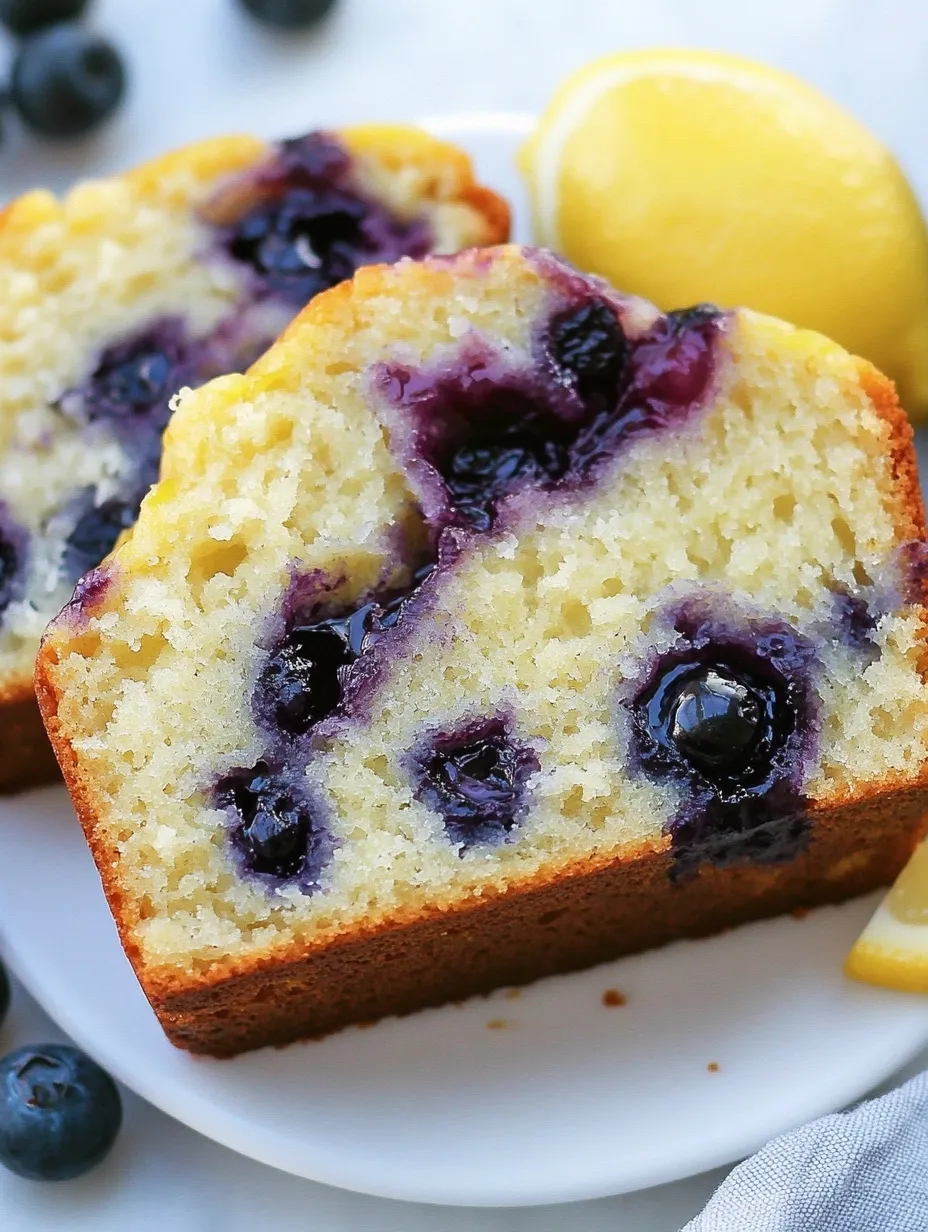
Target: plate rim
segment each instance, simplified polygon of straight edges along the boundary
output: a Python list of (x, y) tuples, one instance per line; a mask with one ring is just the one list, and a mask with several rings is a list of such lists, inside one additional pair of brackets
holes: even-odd
[[(788, 1124), (782, 1122), (769, 1133), (748, 1138), (735, 1132), (715, 1133), (711, 1142), (695, 1141), (685, 1155), (678, 1152), (672, 1164), (665, 1159), (625, 1174), (620, 1182), (603, 1175), (600, 1183), (545, 1180), (545, 1184), (516, 1192), (485, 1186), (482, 1193), (444, 1183), (430, 1189), (428, 1176), (419, 1175), (420, 1184), (414, 1192), (406, 1184), (362, 1184), (349, 1168), (308, 1168), (296, 1158), (298, 1147), (281, 1150), (281, 1135), (220, 1110), (197, 1088), (182, 1100), (176, 1079), (168, 1083), (166, 1092), (158, 1083), (159, 1068), (132, 1067), (128, 1051), (109, 1047), (113, 1040), (104, 1039), (102, 1050), (86, 1018), (54, 981), (28, 963), (27, 952), (7, 929), (0, 928), (5, 960), (14, 975), (64, 1032), (108, 1069), (124, 1085), (170, 1117), (227, 1148), (273, 1168), (314, 1181), (382, 1198), (440, 1206), (515, 1207), (562, 1204), (629, 1193), (684, 1179), (743, 1158), (779, 1134), (850, 1103), (880, 1085), (919, 1054), (928, 1042), (928, 1001), (924, 1018), (890, 1054), (881, 1051), (864, 1073), (858, 1067), (852, 1076), (842, 1071), (830, 1084), (815, 1086), (814, 1097), (803, 1100), (798, 1092)], [(417, 123), (440, 137), (456, 140), (468, 149), (468, 139), (495, 134), (512, 142), (527, 136), (535, 118), (527, 111), (469, 111), (428, 116)], [(123, 955), (127, 977), (135, 983), (135, 976)], [(879, 990), (888, 997), (903, 996)], [(713, 937), (699, 944), (712, 945)]]
[[(401, 1184), (361, 1184), (348, 1168), (308, 1169), (297, 1160), (295, 1142), (251, 1122), (240, 1122), (228, 1112), (215, 1113), (215, 1105), (197, 1090), (183, 1102), (176, 1093), (178, 1081), (169, 1082), (167, 1095), (157, 1084), (158, 1069), (150, 1074), (125, 1064), (122, 1056), (101, 1044), (65, 997), (32, 971), (19, 945), (3, 930), (4, 961), (16, 978), (67, 1035), (130, 1090), (174, 1120), (237, 1153), (275, 1169), (312, 1181), (384, 1199), (432, 1205), (484, 1208), (514, 1208), (566, 1204), (622, 1195), (680, 1181), (742, 1160), (779, 1135), (861, 1100), (914, 1059), (928, 1045), (928, 1000), (923, 1021), (892, 1054), (881, 1052), (862, 1076), (858, 1068), (852, 1078), (844, 1073), (826, 1087), (816, 1086), (814, 1098), (794, 1101), (792, 1116), (779, 1122), (772, 1132), (745, 1137), (729, 1132), (709, 1147), (696, 1143), (688, 1154), (628, 1173), (619, 1183), (603, 1175), (601, 1182), (560, 1182), (517, 1192), (488, 1188), (478, 1193), (466, 1188), (432, 1187), (420, 1183), (415, 1191)], [(229, 1063), (180, 1053), (183, 1062), (225, 1065)], [(748, 928), (786, 922), (783, 916), (742, 926)], [(907, 995), (874, 988), (873, 992), (893, 999)], [(859, 900), (813, 910), (839, 910)], [(718, 937), (701, 938), (698, 944), (711, 946)], [(686, 938), (661, 949), (691, 945)], [(136, 980), (125, 958), (127, 979)], [(290, 1145), (282, 1152), (282, 1142)]]

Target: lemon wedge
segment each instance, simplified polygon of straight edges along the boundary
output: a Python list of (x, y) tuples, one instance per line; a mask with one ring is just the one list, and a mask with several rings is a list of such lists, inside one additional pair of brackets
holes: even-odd
[(583, 270), (601, 274), (623, 290), (642, 295), (667, 310), (709, 300), (725, 306), (746, 305), (822, 332), (876, 364), (897, 382), (903, 403), (914, 414), (928, 413), (928, 234), (914, 194), (891, 154), (856, 120), (811, 87), (787, 74), (735, 56), (687, 50), (648, 50), (610, 56), (582, 68), (560, 86), (518, 158), (530, 192), (537, 242), (558, 250)]
[(848, 955), (845, 966), (846, 973), (857, 980), (908, 991), (928, 992), (928, 840), (924, 840), (916, 850)]

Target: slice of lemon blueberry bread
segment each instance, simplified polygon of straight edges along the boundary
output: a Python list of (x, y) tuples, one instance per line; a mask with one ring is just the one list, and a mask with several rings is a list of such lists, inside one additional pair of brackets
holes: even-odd
[(157, 475), (163, 431), (175, 392), (221, 373), (243, 370), (313, 295), (350, 275), (359, 264), (506, 240), (509, 220), (505, 203), (477, 183), (463, 153), (414, 129), (377, 126), (330, 134), (319, 132), (274, 146), (251, 138), (219, 139), (184, 149), (115, 179), (80, 185), (61, 203), (45, 192), (28, 193), (0, 215), (0, 727), (6, 752), (0, 772), (0, 791), (40, 782), (56, 770), (33, 699), (32, 672), (40, 635), (82, 574), (100, 561), (136, 515), (141, 498)]
[(891, 879), (912, 849), (928, 806), (924, 527), (908, 425), (885, 378), (822, 337), (752, 313), (702, 306), (665, 316), (538, 251), (504, 247), (363, 270), (314, 302), (251, 370), (184, 394), (168, 431), (163, 473), (129, 538), (85, 581), (45, 637), (36, 675), (42, 709), (131, 961), (171, 1040), (188, 1049), (223, 1055), (494, 988), (800, 906), (840, 899)]

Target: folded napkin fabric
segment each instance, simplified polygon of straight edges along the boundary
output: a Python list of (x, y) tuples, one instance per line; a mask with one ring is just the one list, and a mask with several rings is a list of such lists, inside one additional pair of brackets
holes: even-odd
[(778, 1138), (732, 1171), (700, 1214), (682, 1232), (928, 1232), (928, 1073), (923, 1073), (896, 1090), (844, 1112), (822, 1118)]

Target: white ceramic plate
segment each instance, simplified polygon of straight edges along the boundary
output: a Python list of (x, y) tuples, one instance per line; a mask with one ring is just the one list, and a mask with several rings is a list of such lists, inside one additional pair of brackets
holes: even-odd
[[(127, 1085), (171, 1115), (233, 1149), (295, 1174), (348, 1188), (399, 1199), (469, 1205), (521, 1205), (583, 1199), (656, 1185), (734, 1160), (780, 1132), (853, 1100), (907, 1062), (928, 1039), (928, 1000), (851, 984), (839, 973), (843, 956), (873, 908), (875, 898), (744, 928), (707, 941), (685, 943), (574, 975), (546, 980), (511, 998), (504, 994), (343, 1033), (325, 1040), (218, 1062), (188, 1057), (167, 1044), (121, 950), (92, 864), (64, 791), (53, 789), (0, 803), (0, 946), (16, 973), (62, 1027)], [(523, 120), (467, 116), (433, 125), (471, 147), (487, 180), (519, 200), (511, 160)], [(607, 1008), (602, 995), (609, 989), (621, 991), (627, 1003)]]

